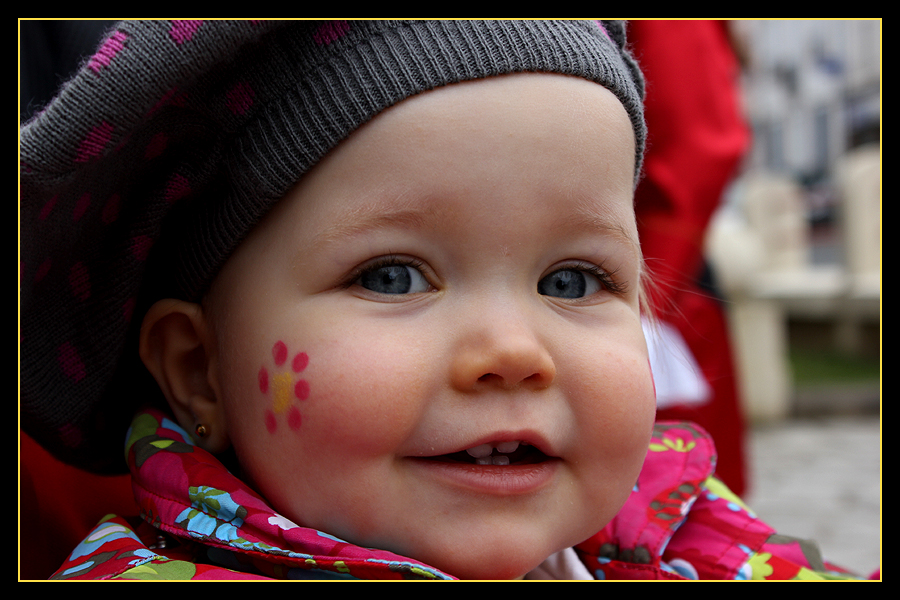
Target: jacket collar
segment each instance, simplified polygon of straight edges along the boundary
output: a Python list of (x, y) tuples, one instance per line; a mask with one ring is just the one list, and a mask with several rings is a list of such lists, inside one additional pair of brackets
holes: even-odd
[(255, 492), (234, 476), (213, 456), (193, 444), (187, 433), (162, 413), (152, 410), (137, 415), (129, 429), (126, 446), (126, 457), (132, 473), (135, 496), (144, 518), (156, 527), (178, 538), (199, 542), (210, 548), (209, 559), (234, 569), (236, 563), (272, 576), (293, 577), (311, 576), (294, 570), (316, 570), (321, 576), (376, 579), (453, 579), (449, 575), (417, 561), (385, 551), (358, 547), (320, 531), (299, 526), (276, 512)]

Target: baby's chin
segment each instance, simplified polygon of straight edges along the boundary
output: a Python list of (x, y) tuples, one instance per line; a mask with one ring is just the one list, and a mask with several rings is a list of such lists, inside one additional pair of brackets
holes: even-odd
[(528, 548), (523, 544), (508, 546), (500, 551), (480, 556), (469, 553), (463, 556), (446, 556), (442, 559), (434, 559), (438, 564), (432, 565), (446, 573), (463, 580), (512, 580), (524, 578), (526, 574), (535, 569), (551, 555), (558, 550), (545, 550), (537, 551), (533, 548)]
[(470, 552), (466, 553), (447, 551), (443, 556), (435, 557), (431, 560), (421, 557), (414, 558), (445, 573), (461, 580), (508, 580), (523, 579), (527, 573), (539, 566), (548, 557), (540, 556), (523, 556), (517, 547), (511, 547), (500, 553), (485, 555)]
[(511, 532), (512, 528), (495, 536), (480, 534), (473, 535), (467, 539), (455, 539), (421, 547), (398, 548), (394, 551), (436, 568), (449, 575), (464, 580), (506, 580), (521, 579), (528, 573), (536, 568), (554, 553), (582, 542), (593, 533), (578, 532), (566, 539), (561, 538), (558, 531), (520, 531), (518, 536)]

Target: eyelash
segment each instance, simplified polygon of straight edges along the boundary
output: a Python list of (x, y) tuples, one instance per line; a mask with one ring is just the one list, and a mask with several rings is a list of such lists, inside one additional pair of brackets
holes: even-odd
[[(349, 288), (355, 285), (367, 273), (383, 268), (397, 266), (409, 267), (418, 270), (427, 281), (429, 279), (425, 274), (428, 270), (424, 262), (418, 259), (391, 255), (387, 255), (365, 263), (350, 273), (342, 284), (342, 288)], [(628, 289), (627, 284), (615, 280), (616, 270), (608, 270), (590, 263), (577, 262), (566, 265), (561, 265), (547, 273), (541, 280), (554, 273), (568, 270), (585, 272), (596, 277), (602, 286), (603, 290), (615, 295), (624, 295)]]
[(413, 268), (421, 272), (424, 277), (428, 269), (424, 262), (418, 259), (391, 255), (387, 255), (372, 260), (363, 264), (350, 273), (344, 281), (342, 287), (348, 288), (353, 286), (365, 273), (387, 267), (400, 266)]
[(559, 271), (571, 270), (580, 271), (591, 274), (599, 280), (605, 291), (617, 295), (621, 295), (627, 293), (628, 287), (625, 282), (615, 281), (616, 270), (608, 270), (593, 264), (587, 263), (577, 262), (572, 264), (562, 265), (549, 272), (545, 277)]

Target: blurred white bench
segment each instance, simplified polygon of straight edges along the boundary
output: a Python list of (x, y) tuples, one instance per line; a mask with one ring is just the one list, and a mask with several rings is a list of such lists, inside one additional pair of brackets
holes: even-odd
[(787, 327), (790, 315), (834, 320), (837, 345), (852, 352), (859, 344), (860, 323), (880, 319), (880, 161), (878, 149), (865, 148), (846, 156), (839, 169), (840, 210), (838, 215), (843, 243), (843, 262), (839, 264), (813, 265), (810, 259), (809, 226), (799, 187), (785, 179), (762, 175), (747, 176), (736, 186), (739, 202), (720, 211), (711, 224), (707, 241), (707, 251), (729, 303), (729, 318), (747, 416), (753, 421), (780, 419), (789, 413), (792, 389), (788, 360)]

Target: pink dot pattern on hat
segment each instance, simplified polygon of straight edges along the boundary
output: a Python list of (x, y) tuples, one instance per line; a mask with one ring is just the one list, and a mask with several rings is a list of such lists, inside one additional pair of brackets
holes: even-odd
[(197, 31), (204, 21), (192, 20), (182, 20), (180, 21), (173, 21), (170, 33), (173, 40), (178, 44), (182, 44), (191, 41), (193, 34)]

